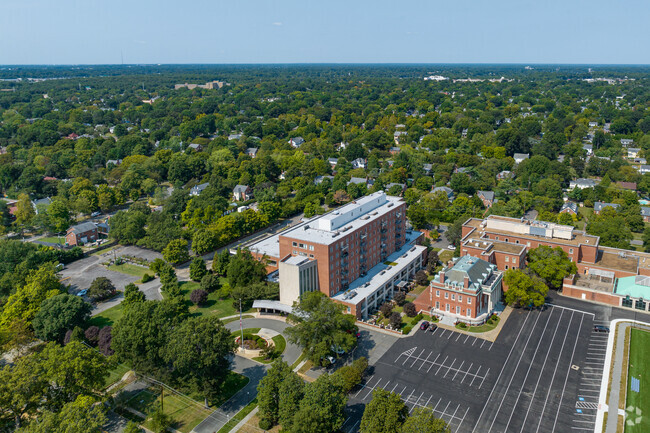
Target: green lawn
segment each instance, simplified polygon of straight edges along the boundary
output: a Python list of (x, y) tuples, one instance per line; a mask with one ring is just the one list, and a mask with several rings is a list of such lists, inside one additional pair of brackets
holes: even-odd
[[(638, 433), (650, 431), (650, 374), (647, 373), (650, 369), (650, 333), (639, 329), (632, 329), (631, 333), (628, 374), (628, 379), (626, 403), (626, 416), (625, 433)], [(632, 377), (640, 380), (640, 392), (638, 393), (631, 390)]]
[(480, 333), (490, 331), (496, 328), (497, 327), (500, 320), (498, 319), (491, 323), (487, 323), (487, 322), (482, 325), (476, 326), (470, 326), (466, 328), (463, 328), (456, 324), (456, 328), (470, 332)]
[(65, 237), (59, 237), (53, 236), (51, 237), (46, 237), (39, 239), (40, 241), (45, 242), (63, 245), (65, 245)]
[(122, 364), (119, 364), (109, 372), (109, 376), (106, 381), (105, 388), (109, 387), (120, 380), (130, 369), (126, 366)]
[[(164, 412), (168, 414), (173, 420), (172, 427), (177, 430), (183, 433), (188, 433), (215, 409), (220, 406), (248, 383), (249, 379), (244, 376), (230, 372), (224, 383), (224, 387), (223, 391), (217, 398), (210, 402), (210, 410), (204, 409), (201, 404), (197, 404), (190, 401), (186, 398), (180, 397), (166, 390), (163, 397), (163, 402)], [(154, 409), (160, 405), (160, 400), (161, 392), (159, 388), (150, 388), (137, 394), (128, 401), (126, 405), (146, 415), (150, 414)], [(191, 398), (198, 402), (202, 402), (203, 398), (199, 395), (190, 395)], [(145, 421), (144, 426), (150, 428), (149, 421)]]
[(116, 321), (123, 315), (122, 304), (119, 304), (106, 310), (94, 316), (90, 319), (89, 326), (95, 325), (101, 328), (105, 326), (113, 326)]
[[(185, 299), (191, 314), (195, 316), (208, 316), (215, 315), (218, 317), (223, 317), (235, 315), (239, 313), (239, 309), (233, 306), (233, 299), (231, 298), (223, 300), (218, 298), (218, 292), (216, 291), (209, 294), (207, 302), (201, 306), (195, 306), (190, 300), (190, 295), (192, 291), (199, 288), (200, 284), (196, 282), (190, 281), (188, 282), (180, 282), (182, 295)], [(255, 311), (252, 309), (244, 311), (244, 313), (251, 313)]]
[[(276, 353), (281, 354), (283, 353), (286, 347), (286, 341), (282, 335), (278, 335), (272, 338), (274, 344)], [(273, 359), (267, 360), (262, 356), (253, 358), (254, 360), (265, 364), (269, 364), (273, 362)]]
[(453, 259), (454, 251), (446, 249), (445, 250), (440, 252), (439, 255), (439, 259), (442, 264), (443, 262), (443, 267), (449, 260)]
[(152, 274), (149, 269), (144, 267), (128, 263), (126, 263), (119, 265), (112, 265), (108, 267), (108, 269), (114, 271), (133, 276), (137, 277), (141, 279), (144, 274), (147, 273)]

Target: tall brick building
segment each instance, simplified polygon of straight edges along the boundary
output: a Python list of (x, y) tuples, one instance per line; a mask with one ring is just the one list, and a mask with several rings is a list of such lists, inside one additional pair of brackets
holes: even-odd
[(348, 306), (348, 312), (364, 318), (385, 300), (392, 298), (396, 284), (413, 276), (416, 271), (421, 268), (425, 247), (415, 245), (421, 234), (406, 228), (406, 206), (402, 198), (389, 196), (382, 192), (376, 192), (319, 217), (304, 222), (293, 228), (249, 246), (251, 253), (259, 259), (266, 259), (269, 273), (279, 269), (280, 293), (280, 302), (289, 306), (307, 291), (319, 290), (328, 296)]

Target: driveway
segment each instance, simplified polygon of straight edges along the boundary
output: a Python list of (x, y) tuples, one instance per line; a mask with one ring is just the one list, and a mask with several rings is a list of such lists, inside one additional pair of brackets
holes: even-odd
[[(191, 432), (198, 433), (213, 433), (218, 431), (235, 415), (255, 398), (257, 394), (257, 386), (270, 366), (253, 361), (236, 355), (233, 360), (233, 371), (250, 378), (248, 384), (194, 428)], [(242, 323), (244, 328), (266, 328), (282, 333), (290, 326), (284, 322), (279, 320), (263, 319), (244, 319)], [(301, 353), (301, 348), (287, 341), (287, 346), (281, 358), (290, 365), (296, 361)], [(227, 329), (234, 331), (240, 329), (239, 320), (225, 324)]]

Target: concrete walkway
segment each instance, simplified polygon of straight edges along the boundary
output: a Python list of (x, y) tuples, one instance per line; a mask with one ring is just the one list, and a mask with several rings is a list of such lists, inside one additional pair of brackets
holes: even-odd
[[(596, 424), (594, 432), (603, 432), (604, 413), (608, 411), (607, 425), (606, 423), (605, 433), (617, 433), (618, 413), (624, 410), (619, 410), (619, 405), (620, 399), (626, 397), (620, 395), (620, 385), (622, 381), (625, 345), (625, 336), (627, 328), (634, 326), (634, 327), (650, 331), (650, 323), (638, 322), (619, 319), (611, 322), (611, 327), (612, 331), (609, 336), (607, 348), (607, 353), (601, 386)], [(611, 385), (608, 402), (607, 400), (607, 388), (609, 383), (610, 371), (611, 369)], [(612, 354), (615, 358), (612, 364)], [(618, 333), (612, 330), (617, 329)]]
[[(194, 428), (191, 432), (198, 433), (213, 433), (218, 431), (234, 416), (254, 399), (257, 394), (257, 387), (270, 365), (263, 364), (238, 356), (234, 356), (232, 370), (249, 378), (248, 384)], [(284, 321), (267, 318), (243, 319), (243, 328), (262, 328), (283, 334), (284, 330), (290, 326)], [(290, 365), (294, 363), (301, 354), (301, 348), (287, 341), (287, 346), (281, 358)], [(239, 320), (224, 325), (231, 331), (239, 330)]]

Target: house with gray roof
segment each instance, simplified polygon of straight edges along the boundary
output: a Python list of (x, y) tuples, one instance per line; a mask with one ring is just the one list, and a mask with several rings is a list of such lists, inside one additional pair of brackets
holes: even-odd
[(609, 203), (607, 203), (598, 201), (594, 203), (594, 214), (598, 215), (603, 210), (606, 208), (612, 208), (616, 211), (620, 206), (619, 204)]
[(641, 207), (641, 214), (643, 218), (644, 222), (650, 222), (650, 207)]
[(295, 138), (290, 138), (288, 142), (291, 146), (295, 148), (299, 148), (301, 145), (305, 143), (305, 140), (301, 137), (293, 137)]
[(188, 145), (188, 149), (191, 149), (197, 152), (198, 152), (202, 151), (203, 147), (201, 144), (197, 143), (192, 143)]
[(314, 184), (316, 185), (320, 185), (325, 179), (329, 179), (332, 182), (334, 180), (334, 176), (327, 175), (324, 175), (320, 176), (316, 176), (314, 180)]
[(488, 208), (492, 206), (496, 201), (495, 197), (495, 193), (492, 191), (477, 191), (477, 195), (481, 200), (486, 208)]
[(52, 199), (50, 197), (46, 197), (46, 198), (34, 200), (32, 201), (32, 205), (34, 209), (36, 214), (39, 214), (39, 208), (42, 209), (47, 209), (48, 206), (52, 203)]
[(423, 169), (425, 174), (428, 175), (430, 174), (433, 168), (433, 164), (430, 164), (426, 163), (424, 164), (423, 165)]
[(253, 190), (247, 185), (241, 185), (237, 184), (233, 190), (233, 196), (236, 201), (245, 201), (249, 200), (254, 197), (253, 196)]
[(254, 158), (255, 158), (258, 151), (258, 148), (247, 148), (246, 151), (246, 153), (249, 157)]
[(578, 211), (578, 206), (575, 202), (567, 201), (565, 202), (564, 202), (559, 212), (560, 213), (568, 213), (573, 215), (577, 215)]
[(570, 184), (569, 189), (572, 190), (576, 188), (582, 189), (591, 188), (592, 188), (598, 185), (599, 181), (593, 179), (585, 178), (578, 178), (578, 179), (570, 181)]
[(454, 193), (452, 189), (446, 186), (441, 186), (439, 187), (435, 187), (432, 189), (432, 193), (435, 194), (441, 192), (443, 192), (451, 203), (454, 199)]
[(66, 235), (66, 241), (67, 245), (71, 246), (75, 246), (82, 245), (88, 243), (97, 241), (99, 237), (98, 229), (96, 224), (92, 222), (84, 222), (68, 228)]
[(209, 185), (210, 184), (206, 182), (195, 186), (190, 189), (190, 196), (199, 196), (205, 188), (206, 189)]
[(515, 161), (516, 164), (518, 164), (527, 159), (529, 159), (529, 154), (527, 153), (514, 153), (513, 157)]

